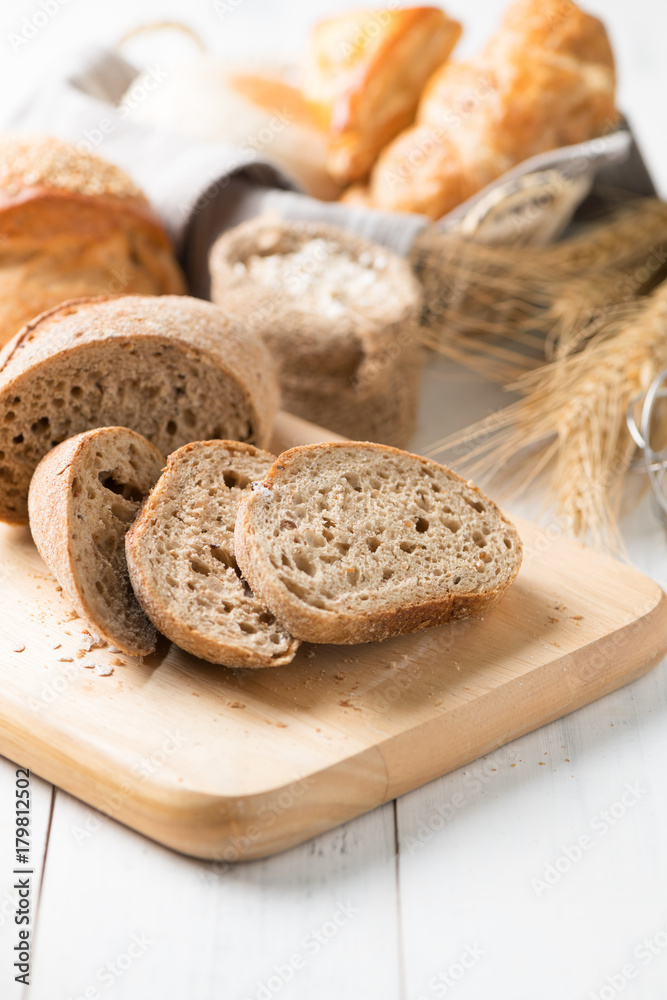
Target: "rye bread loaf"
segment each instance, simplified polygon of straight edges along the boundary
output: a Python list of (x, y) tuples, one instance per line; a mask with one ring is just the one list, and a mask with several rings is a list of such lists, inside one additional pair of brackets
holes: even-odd
[(296, 447), (278, 457), (262, 485), (243, 501), (237, 518), (235, 544), (238, 564), (253, 590), (297, 638), (310, 642), (354, 643), (379, 639), (480, 614), (501, 597), (520, 569), (522, 545), (515, 528), (482, 492), (447, 468), (424, 458), (377, 444), (344, 442)]
[(232, 667), (271, 667), (291, 662), (299, 644), (255, 597), (239, 572), (234, 552), (234, 528), (241, 496), (254, 482), (264, 478), (275, 457), (251, 446), (229, 441), (208, 441), (188, 444), (170, 456), (168, 464), (127, 535), (126, 548), (130, 576), (138, 600), (159, 631), (187, 651), (208, 661)]
[(167, 235), (143, 194), (120, 168), (53, 137), (7, 134), (0, 136), (0, 345), (6, 343), (28, 320), (66, 300), (83, 296), (123, 293), (157, 294), (181, 294), (186, 288)]
[(406, 443), (414, 427), (421, 355), (417, 334), (422, 290), (405, 260), (366, 239), (329, 224), (285, 222), (261, 216), (226, 232), (216, 241), (210, 253), (211, 299), (252, 325), (263, 336), (279, 366), (284, 408), (341, 434), (396, 445)]
[(40, 554), (80, 616), (88, 621), (95, 633), (112, 645), (131, 655), (146, 655), (154, 650), (157, 634), (134, 597), (126, 565), (124, 537), (141, 503), (159, 477), (165, 460), (154, 446), (139, 434), (124, 427), (105, 427), (85, 432), (58, 445), (41, 460), (32, 479), (29, 496), (30, 528)]
[(164, 455), (195, 439), (228, 438), (264, 445), (269, 438), (278, 404), (279, 390), (271, 357), (260, 338), (225, 315), (213, 304), (184, 296), (131, 296), (80, 300), (64, 304), (34, 320), (0, 352), (0, 519), (19, 523), (27, 520), (27, 495), (32, 472), (45, 453), (65, 439), (93, 427), (123, 425), (144, 434)]

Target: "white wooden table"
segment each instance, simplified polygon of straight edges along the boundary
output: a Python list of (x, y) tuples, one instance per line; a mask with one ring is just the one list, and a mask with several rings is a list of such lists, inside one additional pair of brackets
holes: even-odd
[[(621, 992), (627, 1000), (656, 1000), (667, 995), (667, 671), (665, 663), (637, 683), (343, 827), (276, 858), (222, 869), (165, 850), (33, 777), (32, 848), (40, 894), (34, 898), (36, 931), (30, 992), (13, 984), (13, 815), (15, 763), (0, 760), (0, 997), (29, 999), (194, 1000), (334, 1000), (415, 1000), (454, 996), (461, 1000), (610, 1000)], [(33, 86), (39, 72), (63, 52), (92, 40), (110, 44), (132, 25), (155, 19), (187, 20), (222, 54), (297, 52), (310, 18), (345, 4), (324, 0), (276, 3), (260, 0), (183, 3), (176, 0), (118, 0), (103, 4), (72, 0), (10, 0), (0, 8), (0, 92), (10, 104)], [(621, 100), (663, 193), (667, 192), (664, 64), (667, 12), (665, 0), (591, 0), (589, 7), (607, 18), (618, 56)], [(500, 392), (440, 363), (428, 371), (416, 451), (499, 403)], [(624, 535), (635, 563), (666, 586), (667, 541), (647, 502), (624, 522)], [(447, 8), (467, 23), (467, 50), (479, 44), (496, 20), (505, 0), (452, 1)], [(47, 12), (33, 38), (17, 50), (10, 37), (41, 10)]]

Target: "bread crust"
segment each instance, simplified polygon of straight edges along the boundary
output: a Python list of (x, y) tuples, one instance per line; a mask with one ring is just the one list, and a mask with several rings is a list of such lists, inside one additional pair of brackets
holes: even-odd
[(125, 428), (98, 428), (64, 441), (43, 458), (36, 470), (31, 483), (29, 502), (30, 510), (30, 527), (33, 539), (42, 558), (52, 572), (79, 616), (88, 621), (100, 637), (130, 655), (143, 656), (154, 651), (158, 633), (146, 618), (145, 641), (131, 644), (121, 632), (111, 631), (97, 615), (85, 597), (77, 573), (72, 544), (73, 504), (73, 481), (77, 475), (77, 461), (90, 444), (114, 431), (120, 431), (125, 435), (134, 436), (144, 447), (148, 445), (154, 451), (156, 461), (163, 462), (163, 456), (140, 435)]
[[(410, 606), (359, 614), (335, 612), (318, 609), (308, 605), (289, 591), (279, 579), (262, 545), (262, 539), (254, 527), (253, 512), (264, 501), (260, 494), (252, 494), (243, 501), (237, 518), (234, 543), (238, 564), (254, 592), (286, 625), (292, 634), (303, 641), (322, 643), (349, 644), (385, 639), (389, 637), (455, 621), (480, 614), (499, 600), (513, 581), (520, 567), (521, 543), (515, 528), (494, 503), (476, 487), (448, 469), (448, 474), (473, 491), (496, 513), (513, 533), (519, 558), (514, 572), (504, 585), (484, 593), (446, 594), (441, 598), (417, 602)], [(293, 448), (279, 456), (263, 482), (269, 490), (283, 481), (289, 481), (290, 469), (304, 453), (314, 453), (354, 447), (369, 448), (388, 455), (410, 458), (436, 469), (444, 468), (431, 460), (387, 446), (366, 442), (334, 442)]]
[(186, 284), (174, 257), (170, 239), (143, 194), (122, 170), (94, 155), (85, 153), (53, 137), (4, 135), (0, 139), (0, 343), (6, 342), (25, 322), (53, 305), (76, 296), (114, 292), (157, 294), (184, 294)]
[(415, 7), (407, 9), (374, 11), (366, 10), (347, 12), (319, 23), (314, 29), (306, 55), (303, 91), (320, 122), (328, 131), (330, 147), (327, 163), (330, 174), (342, 184), (365, 177), (382, 147), (412, 120), (424, 84), (429, 75), (449, 57), (461, 34), (461, 25), (436, 7)]
[(580, 10), (571, 0), (516, 0), (507, 11), (500, 29), (480, 54), (464, 62), (449, 62), (436, 69), (423, 90), (415, 121), (383, 149), (373, 169), (367, 188), (351, 194), (351, 199), (365, 199), (369, 206), (386, 210), (417, 211), (437, 220), (520, 162), (549, 149), (572, 145), (602, 135), (618, 120), (614, 92), (615, 80), (612, 53), (603, 23)]
[[(0, 352), (0, 407), (9, 406), (14, 398), (20, 399), (22, 378), (27, 375), (45, 377), (54, 361), (83, 356), (91, 346), (118, 340), (126, 343), (139, 338), (161, 345), (178, 343), (185, 350), (206, 359), (225, 378), (233, 380), (242, 392), (248, 407), (254, 440), (260, 445), (268, 443), (279, 401), (278, 384), (271, 356), (258, 337), (250, 335), (211, 303), (183, 296), (102, 296), (65, 302), (45, 312), (26, 325)], [(26, 523), (27, 511), (13, 511), (3, 496), (3, 480), (0, 475), (0, 519), (12, 523)], [(11, 467), (13, 442), (10, 437), (4, 449), (3, 468)], [(61, 322), (73, 315), (86, 324), (73, 330)], [(89, 428), (77, 427), (74, 434)]]
[(161, 498), (162, 485), (168, 481), (184, 455), (203, 448), (224, 446), (232, 455), (249, 455), (273, 461), (275, 456), (243, 443), (228, 441), (194, 442), (179, 449), (170, 456), (161, 478), (143, 505), (137, 518), (126, 535), (125, 543), (130, 577), (137, 598), (148, 616), (161, 632), (183, 649), (204, 660), (234, 668), (270, 668), (291, 662), (299, 645), (295, 639), (282, 656), (265, 657), (257, 647), (212, 638), (194, 625), (184, 620), (183, 615), (176, 613), (174, 602), (161, 595), (149, 579), (142, 557), (142, 537), (156, 515), (156, 504)]

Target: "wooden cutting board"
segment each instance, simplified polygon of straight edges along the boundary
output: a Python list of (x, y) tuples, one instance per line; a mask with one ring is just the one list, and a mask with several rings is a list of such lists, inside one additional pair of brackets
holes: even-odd
[[(204, 663), (163, 641), (155, 655), (139, 660), (102, 649), (85, 650), (90, 641), (83, 621), (73, 617), (24, 528), (0, 527), (0, 752), (104, 812), (164, 844), (199, 857), (227, 861), (264, 856), (292, 846), (464, 764), (637, 678), (658, 662), (667, 650), (667, 599), (658, 585), (637, 571), (559, 536), (558, 528), (544, 529), (516, 520), (526, 549), (521, 573), (503, 602), (480, 620), (462, 622), (376, 644), (343, 647), (303, 645), (290, 667), (256, 671), (230, 670)], [(280, 415), (275, 449), (336, 437), (295, 418)]]

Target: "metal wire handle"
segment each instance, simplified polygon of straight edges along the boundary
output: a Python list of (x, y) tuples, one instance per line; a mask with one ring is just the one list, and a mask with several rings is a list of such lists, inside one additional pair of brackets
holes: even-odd
[[(630, 403), (626, 415), (626, 420), (629, 432), (642, 453), (642, 462), (663, 517), (667, 520), (667, 493), (663, 486), (661, 474), (667, 469), (667, 447), (657, 452), (652, 449), (650, 443), (650, 429), (656, 403), (660, 400), (667, 399), (667, 370), (663, 370), (653, 380), (646, 393), (638, 393)], [(638, 425), (636, 418), (637, 407), (641, 404), (641, 415)]]

